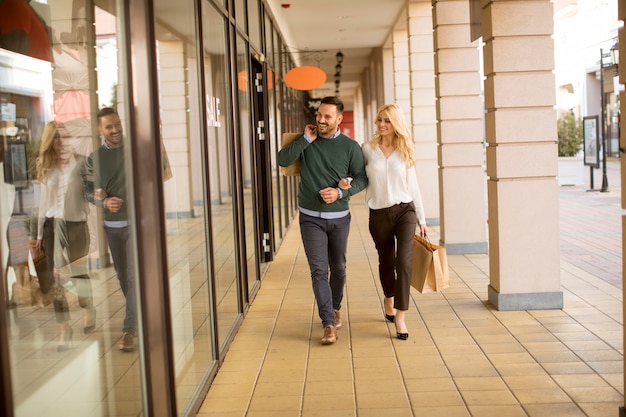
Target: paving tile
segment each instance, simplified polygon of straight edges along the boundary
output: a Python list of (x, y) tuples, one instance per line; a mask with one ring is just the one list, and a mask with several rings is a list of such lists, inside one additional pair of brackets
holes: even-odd
[(570, 403), (568, 404), (530, 404), (524, 405), (524, 409), (527, 411), (529, 417), (588, 417), (576, 404)]
[(589, 365), (581, 361), (582, 362), (572, 362), (550, 363), (545, 363), (542, 365), (547, 372), (553, 375), (576, 374), (593, 373), (594, 371)]
[(571, 400), (561, 388), (557, 387), (553, 388), (529, 389), (514, 389), (513, 393), (521, 404), (542, 404), (565, 403), (571, 402)]
[(621, 402), (587, 403), (578, 403), (579, 407), (585, 412), (588, 417), (602, 417), (618, 415), (619, 409), (624, 406), (623, 401)]
[(577, 403), (601, 403), (622, 401), (623, 397), (620, 393), (611, 387), (569, 387), (564, 389), (571, 398)]
[(355, 398), (353, 394), (336, 394), (329, 397), (327, 394), (322, 395), (308, 394), (303, 398), (302, 410), (319, 410), (320, 406), (334, 411), (337, 410), (355, 410)]
[(463, 406), (463, 399), (457, 391), (438, 391), (436, 392), (430, 391), (428, 392), (409, 392), (409, 395), (411, 403), (423, 407), (440, 407)]
[(413, 417), (413, 413), (410, 407), (404, 408), (397, 408), (368, 408), (367, 409), (357, 408), (357, 413), (359, 417), (379, 417), (383, 416), (388, 417)]
[(475, 390), (463, 391), (462, 389), (461, 394), (465, 402), (468, 406), (479, 405), (489, 405), (493, 406), (502, 405), (517, 405), (518, 403), (517, 399), (513, 396), (511, 392), (507, 390)]
[(373, 394), (378, 397), (378, 394), (394, 393), (406, 390), (405, 389), (405, 383), (398, 377), (390, 379), (385, 379), (375, 378), (368, 380), (364, 380), (360, 379), (356, 381), (354, 389), (357, 395)]
[[(386, 393), (385, 396), (384, 405), (385, 409), (392, 409), (397, 408), (406, 409), (410, 407), (409, 399), (404, 389), (398, 392)], [(371, 393), (356, 396), (356, 405), (358, 409), (380, 409), (382, 405), (380, 397)]]
[(431, 378), (427, 377), (421, 378), (408, 378), (404, 377), (404, 383), (408, 392), (421, 392), (444, 391), (457, 391), (457, 387), (455, 385), (453, 380), (449, 377), (439, 377)]
[[(449, 406), (433, 407), (423, 406), (413, 406), (414, 417), (471, 417), (468, 409), (464, 406)], [(382, 414), (379, 416), (386, 416), (386, 414)]]
[(531, 375), (509, 376), (504, 377), (504, 380), (509, 388), (513, 390), (526, 389), (558, 388), (557, 383), (553, 380), (552, 376), (546, 374), (544, 375)]
[(521, 406), (517, 405), (470, 405), (469, 409), (473, 416), (488, 417), (528, 417), (528, 415)]
[(253, 396), (250, 402), (249, 409), (251, 411), (296, 411), (301, 409), (302, 396), (298, 395), (294, 395), (292, 396)]

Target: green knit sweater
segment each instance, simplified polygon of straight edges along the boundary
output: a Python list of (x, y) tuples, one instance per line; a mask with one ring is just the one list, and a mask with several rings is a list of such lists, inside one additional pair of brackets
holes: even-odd
[[(298, 197), (299, 206), (306, 209), (321, 212), (335, 212), (348, 210), (350, 197), (366, 188), (367, 182), (362, 151), (358, 143), (345, 135), (341, 134), (332, 140), (320, 136), (310, 144), (302, 135), (297, 138), (289, 145), (279, 151), (278, 156), (278, 165), (288, 166), (300, 159), (301, 164), (300, 183)], [(353, 178), (350, 190), (342, 190), (342, 198), (331, 204), (325, 204), (318, 191), (328, 187), (337, 188), (340, 180), (349, 176)]]
[(125, 201), (119, 212), (115, 213), (104, 210), (104, 221), (121, 221), (128, 220), (127, 205), (127, 193), (124, 160), (124, 147), (113, 148), (109, 148), (103, 145), (95, 150), (88, 158), (85, 167), (84, 178), (86, 198), (89, 202), (99, 207), (103, 207), (103, 200), (95, 200), (94, 195), (95, 190), (99, 188), (103, 189), (109, 197), (119, 197)]

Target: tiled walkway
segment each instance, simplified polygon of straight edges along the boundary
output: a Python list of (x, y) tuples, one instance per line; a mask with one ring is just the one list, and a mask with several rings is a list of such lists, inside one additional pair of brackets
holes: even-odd
[[(348, 252), (348, 280), (338, 343), (327, 347), (320, 344), (322, 330), (314, 303), (307, 263), (295, 221), (280, 248), (210, 390), (198, 416), (207, 417), (353, 417), (598, 417), (617, 416), (624, 399), (623, 367), (621, 267), (621, 214), (617, 164), (611, 164), (610, 193), (585, 192), (585, 187), (561, 187), (562, 246), (561, 275), (565, 306), (563, 310), (500, 312), (487, 303), (488, 255), (450, 255), (451, 288), (437, 294), (412, 293), (412, 304), (407, 316), (409, 341), (397, 340), (393, 325), (384, 322), (381, 291), (377, 276), (377, 256), (367, 228), (367, 210), (361, 197), (352, 200), (353, 219)], [(431, 237), (437, 238), (438, 228), (432, 228)]]

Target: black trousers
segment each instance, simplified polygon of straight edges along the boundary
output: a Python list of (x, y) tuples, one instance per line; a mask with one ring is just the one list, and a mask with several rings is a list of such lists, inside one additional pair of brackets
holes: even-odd
[(412, 202), (398, 204), (388, 208), (376, 210), (370, 209), (369, 224), (369, 229), (377, 250), (379, 258), (379, 275), (381, 284), (385, 297), (394, 297), (394, 307), (399, 310), (408, 310), (409, 302), (413, 252), (413, 238), (415, 234), (417, 225), (417, 217), (414, 204)]
[[(57, 321), (61, 323), (69, 320), (69, 307), (64, 289), (54, 276), (54, 261), (55, 251), (64, 251), (68, 257), (67, 261), (72, 262), (86, 255), (89, 249), (89, 234), (86, 222), (72, 222), (51, 218), (46, 218), (43, 230), (43, 243), (46, 260), (35, 264), (38, 279), (42, 293), (50, 297), (53, 303)], [(92, 307), (92, 292), (90, 280), (88, 275), (77, 275), (70, 278), (79, 297), (79, 305), (84, 308)]]

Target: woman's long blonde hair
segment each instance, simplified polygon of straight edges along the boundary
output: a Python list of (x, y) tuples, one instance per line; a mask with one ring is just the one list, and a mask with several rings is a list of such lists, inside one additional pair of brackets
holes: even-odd
[(53, 147), (55, 136), (60, 133), (58, 130), (58, 125), (54, 122), (48, 122), (44, 128), (39, 146), (39, 152), (36, 161), (36, 175), (38, 180), (42, 183), (46, 184), (48, 171), (57, 163), (57, 154)]
[[(398, 105), (394, 104), (385, 104), (379, 108), (376, 118), (377, 122), (383, 112), (387, 113), (387, 115), (393, 127), (395, 139), (396, 148), (406, 163), (408, 167), (414, 166), (416, 162), (414, 151), (414, 144), (408, 127), (405, 121), (404, 114)], [(371, 142), (373, 148), (378, 147), (382, 141), (382, 136), (377, 129)]]

